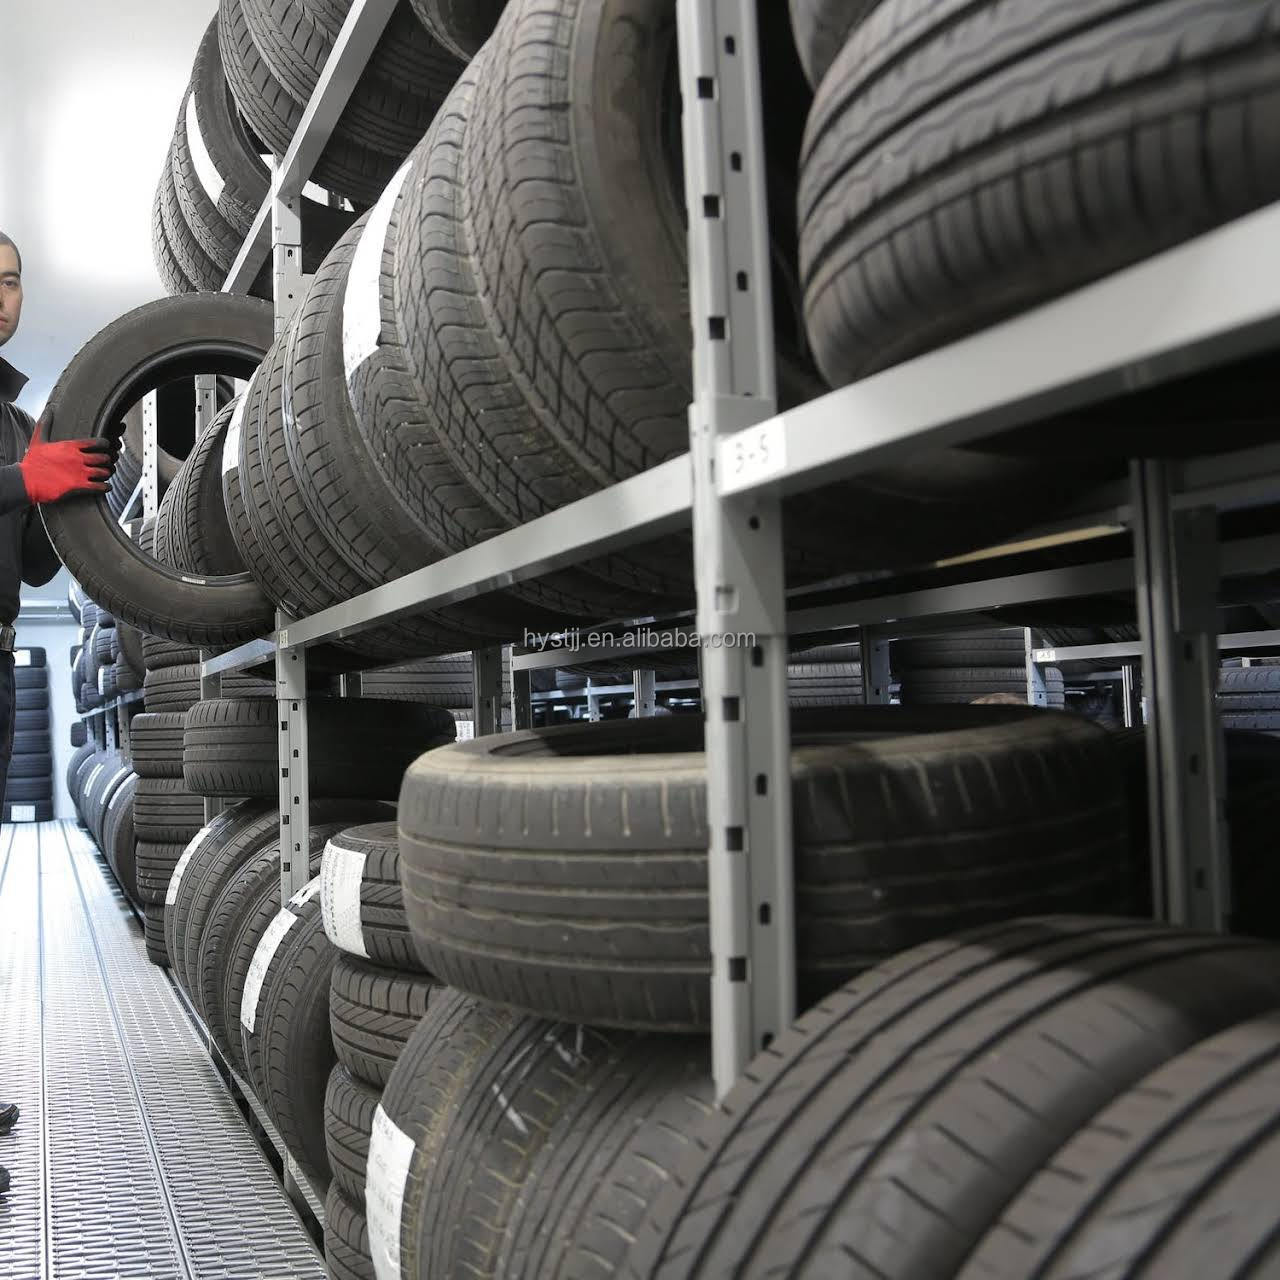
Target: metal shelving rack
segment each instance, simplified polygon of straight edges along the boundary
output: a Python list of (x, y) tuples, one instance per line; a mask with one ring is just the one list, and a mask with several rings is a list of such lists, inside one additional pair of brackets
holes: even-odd
[[(707, 743), (713, 969), (713, 1053), (717, 1092), (723, 1096), (751, 1056), (788, 1025), (795, 1012), (786, 660), (788, 634), (858, 632), (867, 658), (867, 701), (888, 700), (888, 636), (977, 624), (986, 610), (1106, 592), (1135, 592), (1143, 640), (1157, 912), (1172, 921), (1219, 929), (1229, 912), (1220, 738), (1208, 673), (1217, 663), (1215, 598), (1219, 577), (1280, 564), (1276, 537), (1216, 544), (1215, 511), (1280, 498), (1280, 446), (1172, 463), (1135, 461), (1129, 482), (1099, 496), (1056, 530), (1064, 539), (1133, 529), (1133, 556), (984, 577), (978, 558), (966, 578), (923, 587), (860, 589), (845, 601), (812, 603), (782, 590), (782, 497), (870, 470), (929, 447), (953, 446), (1280, 346), (1280, 280), (1256, 269), (1280, 239), (1280, 206), (1274, 205), (1007, 322), (779, 415), (775, 409), (755, 0), (679, 0), (680, 75), (683, 94), (695, 385), (688, 454), (305, 620), (278, 617), (275, 634), (203, 664), (211, 693), (223, 674), (275, 659), (281, 730), (282, 888), (289, 895), (307, 880), (307, 649), (407, 614), (521, 582), (601, 553), (692, 525), (700, 637), (748, 630), (758, 639), (752, 650), (702, 646)], [(288, 155), (276, 164), (272, 190), (226, 284), (244, 289), (265, 256), (270, 225), (279, 324), (301, 293), (299, 194), (393, 8), (393, 0), (356, 0)], [(497, 724), (498, 650), (475, 655), (477, 734)], [(521, 654), (513, 660), (517, 724), (529, 711), (528, 668), (555, 664), (555, 654)]]

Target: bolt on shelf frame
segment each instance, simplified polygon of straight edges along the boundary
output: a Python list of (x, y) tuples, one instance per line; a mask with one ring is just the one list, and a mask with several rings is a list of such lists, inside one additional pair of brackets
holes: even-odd
[[(1273, 499), (1280, 493), (1280, 448), (1180, 463), (1161, 489), (1151, 464), (1141, 462), (1093, 522), (1107, 531), (1135, 527), (1136, 556), (909, 591), (887, 590), (853, 603), (788, 607), (782, 584), (782, 497), (871, 470), (931, 446), (953, 446), (1280, 346), (1280, 281), (1256, 268), (1280, 238), (1280, 205), (1273, 205), (1008, 321), (779, 415), (775, 407), (758, 38), (753, 0), (678, 0), (695, 385), (688, 454), (311, 617), (277, 620), (276, 633), (202, 665), (206, 678), (275, 660), (281, 749), (282, 890), (289, 893), (306, 881), (306, 649), (427, 608), (440, 608), (680, 529), (692, 528), (707, 735), (713, 973), (713, 1055), (717, 1094), (723, 1096), (752, 1055), (790, 1023), (796, 1006), (785, 637), (862, 629), (865, 701), (889, 700), (888, 640), (927, 618), (979, 623), (985, 610), (1108, 591), (1138, 594), (1150, 703), (1160, 703), (1161, 726), (1150, 742), (1162, 770), (1153, 843), (1164, 915), (1219, 926), (1228, 907), (1222, 878), (1221, 763), (1191, 671), (1205, 671), (1212, 624), (1205, 611), (1217, 576), (1278, 562), (1276, 537), (1223, 544), (1216, 572), (1196, 534), (1205, 520), (1179, 512)], [(301, 296), (301, 191), (394, 7), (393, 0), (355, 0), (289, 152), (274, 165), (272, 188), (225, 284), (244, 291), (272, 248), (279, 326)], [(476, 731), (499, 724), (501, 662), (487, 649), (474, 656)], [(555, 664), (552, 654), (520, 654), (513, 662), (513, 713), (518, 726), (531, 716), (530, 668)], [(1210, 842), (1207, 859), (1186, 841), (1160, 844), (1187, 817)], [(736, 650), (713, 641), (743, 630), (756, 644)], [(648, 676), (636, 674), (637, 702), (652, 696)], [(1184, 563), (1200, 570), (1174, 583)]]

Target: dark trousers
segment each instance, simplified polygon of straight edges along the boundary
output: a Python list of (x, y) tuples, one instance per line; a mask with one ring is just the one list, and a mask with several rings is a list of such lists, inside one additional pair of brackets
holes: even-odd
[(7, 783), (7, 778), (13, 747), (16, 712), (15, 672), (13, 653), (0, 653), (0, 800), (2, 800)]

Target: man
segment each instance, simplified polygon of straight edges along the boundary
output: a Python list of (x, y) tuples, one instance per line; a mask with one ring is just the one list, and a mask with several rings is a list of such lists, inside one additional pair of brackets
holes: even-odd
[[(13, 626), (19, 608), (21, 582), (37, 587), (51, 580), (60, 566), (36, 507), (75, 494), (106, 492), (114, 464), (114, 445), (107, 440), (47, 442), (48, 419), (37, 429), (29, 416), (13, 403), (28, 380), (0, 357), (0, 797), (4, 791), (12, 748), (16, 705), (13, 650), (16, 637)], [(0, 231), (0, 348), (6, 344), (17, 331), (23, 304), (22, 259), (12, 238)], [(0, 1102), (0, 1137), (8, 1133), (18, 1118), (18, 1107)], [(8, 1190), (10, 1179), (7, 1170), (0, 1166), (0, 1195)]]

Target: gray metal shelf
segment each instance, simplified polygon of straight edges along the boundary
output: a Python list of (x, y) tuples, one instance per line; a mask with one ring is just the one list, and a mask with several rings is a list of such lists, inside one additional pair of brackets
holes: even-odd
[[(275, 633), (203, 665), (207, 679), (275, 659), (280, 704), (282, 849), (300, 851), (307, 842), (306, 651), (418, 610), (445, 606), (671, 532), (692, 528), (700, 638), (746, 630), (758, 638), (754, 652), (704, 647), (713, 963), (713, 1048), (717, 1089), (722, 1095), (754, 1052), (785, 1028), (795, 1011), (786, 682), (787, 635), (864, 627), (867, 650), (884, 666), (887, 618), (899, 632), (922, 619), (978, 620), (986, 610), (1105, 592), (1136, 593), (1154, 718), (1149, 736), (1159, 908), (1168, 918), (1219, 928), (1227, 912), (1221, 758), (1210, 696), (1196, 684), (1217, 647), (1211, 608), (1219, 575), (1278, 563), (1275, 538), (1252, 538), (1218, 548), (1207, 512), (1280, 499), (1280, 446), (1174, 464), (1141, 463), (1062, 527), (1135, 530), (1134, 556), (1065, 567), (895, 592), (893, 582), (849, 604), (788, 604), (782, 585), (781, 497), (877, 468), (926, 448), (962, 444), (1280, 346), (1280, 278), (1257, 269), (1280, 239), (1280, 205), (1273, 205), (1021, 316), (780, 415), (775, 412), (757, 35), (754, 0), (678, 0), (688, 202), (695, 387), (688, 454), (307, 619), (278, 618)], [(288, 155), (276, 165), (273, 189), (226, 285), (245, 288), (263, 257), (269, 223), (275, 248), (277, 319), (282, 324), (301, 292), (299, 193), (391, 11), (392, 0), (356, 0)], [(475, 655), (477, 733), (495, 724), (498, 683), (495, 650)], [(516, 700), (528, 707), (527, 668), (555, 664), (552, 656), (523, 654), (516, 661)], [(282, 859), (286, 895), (305, 880), (306, 858)], [(867, 682), (869, 699), (887, 692), (887, 668)], [(619, 653), (574, 652), (575, 663)]]

